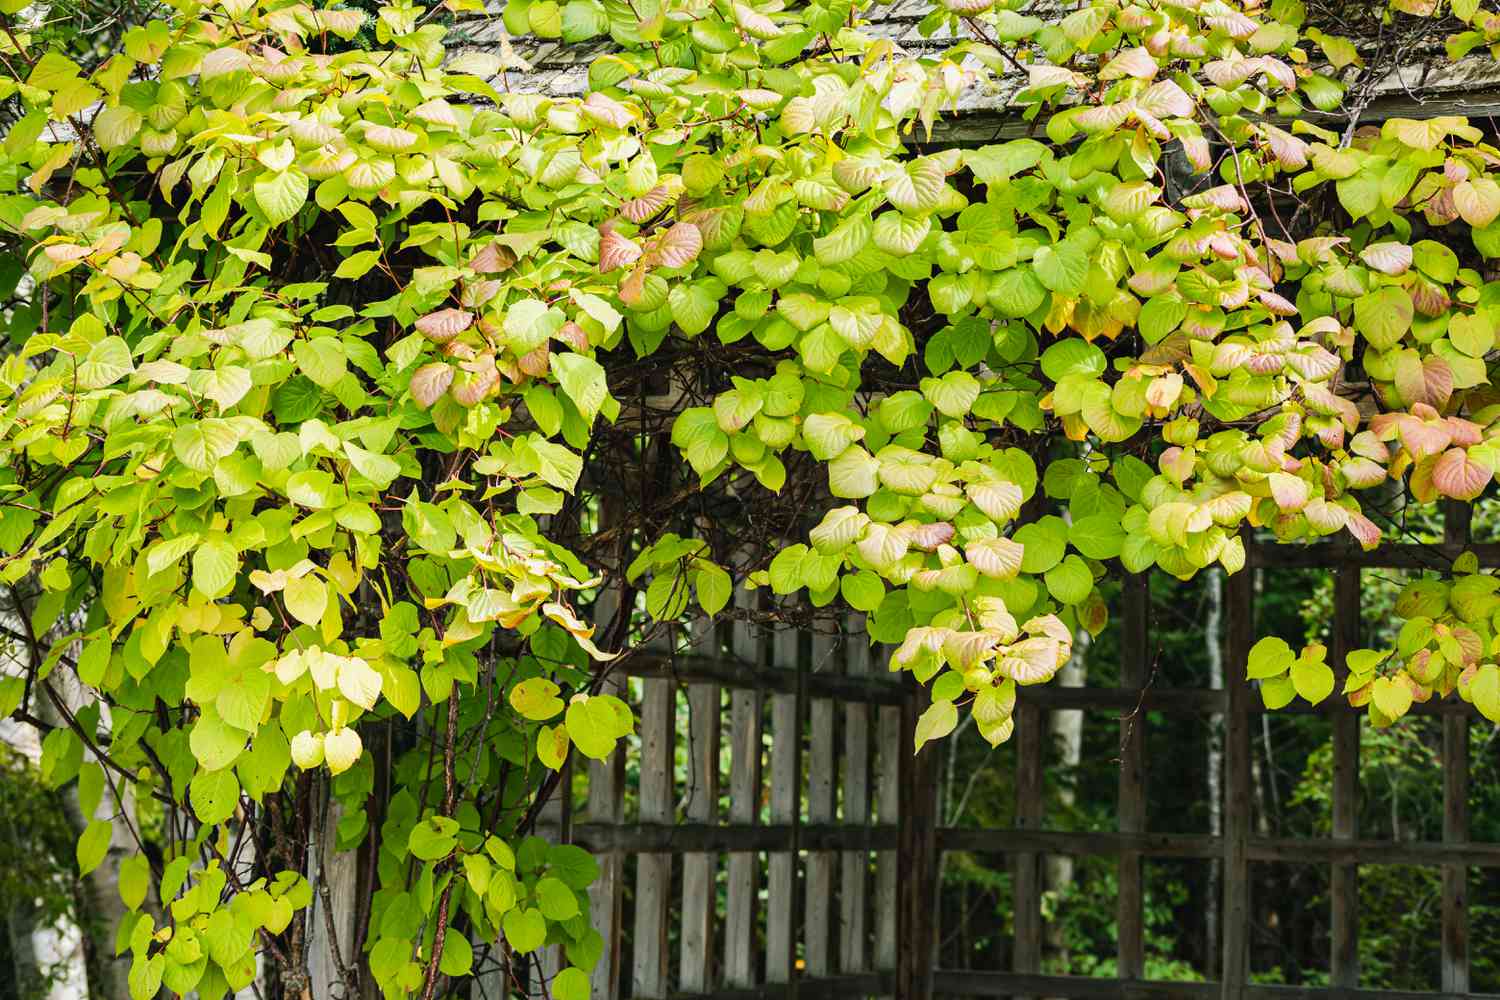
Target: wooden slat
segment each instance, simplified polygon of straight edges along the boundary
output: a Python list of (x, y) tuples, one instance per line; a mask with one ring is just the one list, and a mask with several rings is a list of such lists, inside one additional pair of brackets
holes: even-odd
[[(1043, 777), (1042, 744), (1045, 729), (1043, 714), (1035, 704), (1017, 703), (1014, 713), (1016, 777), (1015, 782), (1015, 823), (1019, 830), (1034, 830), (1040, 827), (1043, 810)], [(1040, 973), (1042, 933), (1041, 909), (1040, 856), (1031, 850), (1011, 854), (1014, 942), (1012, 961), (1014, 971), (1020, 973)], [(997, 837), (992, 843), (1002, 847), (1005, 842)]]
[[(703, 993), (712, 987), (717, 887), (718, 855), (711, 852), (691, 852), (683, 855), (683, 893), (679, 989), (689, 993)], [(721, 732), (721, 688), (714, 684), (689, 684), (688, 688), (689, 724), (689, 786), (684, 813), (688, 823), (713, 824), (718, 820)], [(694, 630), (694, 649), (702, 655), (717, 656), (718, 650), (717, 630), (712, 622), (699, 621)]]
[[(729, 818), (732, 823), (749, 825), (757, 822), (762, 782), (761, 740), (763, 700), (759, 690), (735, 690), (731, 697), (731, 757)], [(753, 854), (735, 854), (729, 858), (725, 936), (724, 982), (727, 986), (740, 988), (753, 985), (756, 977), (755, 959), (756, 899), (758, 891), (759, 858)], [(761, 643), (749, 624), (737, 621), (733, 627), (731, 644), (734, 655), (743, 661), (759, 664), (763, 662)], [(736, 607), (743, 612), (751, 611), (757, 599), (755, 594), (742, 590), (735, 595)]]
[[(617, 850), (596, 853), (600, 875), (590, 887), (590, 906), (592, 925), (603, 935), (604, 945), (601, 957), (591, 976), (591, 995), (594, 1000), (616, 1000), (620, 994), (620, 969), (623, 914), (624, 855)], [(589, 821), (611, 825), (623, 822), (625, 753), (622, 747), (604, 761), (590, 761), (587, 815)], [(603, 692), (620, 697), (625, 695), (623, 679), (606, 682)]]
[(847, 1000), (851, 997), (864, 997), (890, 990), (892, 977), (886, 974), (868, 973), (864, 974), (834, 976), (823, 978), (803, 978), (787, 984), (765, 984), (742, 988), (722, 988), (714, 991), (708, 997), (688, 995), (673, 996), (672, 1000)]
[[(835, 857), (832, 851), (822, 850), (809, 853), (806, 864), (805, 937), (805, 962), (809, 976), (824, 976), (832, 973), (833, 889)], [(835, 817), (837, 768), (834, 705), (830, 699), (812, 699), (808, 709), (810, 754), (808, 764), (807, 812), (809, 824), (832, 823)], [(841, 672), (842, 644), (824, 631), (813, 635), (811, 669), (812, 676), (828, 676)]]
[(1226, 584), (1226, 685), (1228, 696), (1224, 751), (1225, 781), (1223, 856), (1223, 936), (1221, 997), (1225, 1000), (1242, 1000), (1248, 980), (1249, 881), (1248, 844), (1250, 827), (1251, 777), (1251, 750), (1247, 706), (1251, 694), (1245, 674), (1249, 651), (1253, 641), (1253, 570), (1247, 568), (1230, 576)]
[(616, 850), (628, 853), (659, 852), (684, 853), (692, 852), (738, 854), (792, 851), (794, 842), (805, 850), (833, 850), (857, 847), (867, 850), (892, 850), (898, 847), (898, 828), (894, 823), (857, 827), (834, 823), (811, 825), (745, 823), (707, 824), (681, 823), (677, 824), (581, 824), (575, 828), (573, 841), (592, 850)]
[[(961, 970), (937, 970), (936, 979), (940, 992), (970, 996), (1010, 996), (1022, 992), (1081, 1000), (1130, 1000), (1150, 998), (1212, 998), (1220, 995), (1224, 985), (1216, 982), (1198, 982), (1133, 980)], [(1344, 989), (1337, 993), (1342, 1000), (1496, 1000), (1500, 995), (1484, 994), (1366, 989)], [(1256, 984), (1243, 986), (1243, 995), (1252, 1000), (1326, 1000), (1331, 994), (1329, 988)]]
[[(768, 864), (766, 943), (766, 982), (786, 983), (792, 980), (796, 948), (795, 930), (797, 855), (789, 843), (788, 849), (770, 853)], [(771, 710), (772, 717), (770, 819), (773, 824), (793, 829), (799, 815), (801, 790), (799, 750), (801, 738), (798, 694), (773, 695)], [(776, 633), (773, 644), (773, 668), (794, 674), (802, 670), (799, 631), (783, 628)]]
[[(590, 887), (590, 913), (592, 924), (603, 937), (603, 953), (591, 973), (591, 1000), (618, 1000), (620, 994), (623, 927), (624, 854), (618, 851), (596, 852), (600, 875)], [(623, 744), (607, 760), (589, 762), (586, 818), (588, 822), (613, 825), (623, 823), (626, 751)], [(605, 629), (616, 618), (622, 598), (622, 585), (616, 582), (602, 589), (594, 603), (593, 620)], [(601, 692), (625, 699), (628, 695), (626, 678), (611, 676), (601, 685)], [(612, 505), (606, 505), (601, 517), (601, 528), (616, 523)], [(502, 978), (501, 987), (495, 1000), (507, 995)]]
[(1500, 542), (1469, 545), (1446, 543), (1429, 545), (1412, 543), (1387, 544), (1368, 551), (1348, 547), (1342, 543), (1274, 544), (1251, 546), (1247, 554), (1247, 568), (1332, 568), (1342, 566), (1355, 566), (1370, 568), (1446, 569), (1463, 552), (1472, 550), (1483, 567), (1500, 566)]
[[(735, 690), (753, 690), (768, 694), (796, 694), (797, 677), (794, 672), (781, 670), (773, 666), (734, 658), (699, 656), (682, 656), (672, 659), (643, 653), (625, 660), (616, 668), (616, 672), (638, 677), (669, 677), (683, 683), (710, 682)], [(883, 676), (851, 677), (836, 675), (819, 675), (808, 678), (810, 696), (846, 701), (853, 700), (896, 706), (903, 700), (904, 694), (899, 684)]]
[[(1127, 850), (1120, 854), (1118, 864), (1117, 931), (1118, 974), (1122, 978), (1134, 980), (1144, 976), (1144, 897), (1141, 854)], [(1122, 834), (1140, 834), (1146, 830), (1145, 752), (1147, 711), (1143, 708), (1122, 718), (1120, 723), (1121, 753), (1118, 780), (1118, 827)], [(1126, 578), (1123, 590), (1123, 617), (1121, 643), (1121, 687), (1129, 691), (1139, 691), (1147, 685), (1149, 674), (1148, 656), (1150, 605), (1149, 578), (1142, 574)]]
[[(869, 969), (866, 943), (869, 870), (869, 853), (864, 850), (846, 850), (841, 857), (840, 899), (839, 969), (847, 974)], [(871, 708), (868, 704), (852, 703), (844, 707), (844, 758), (842, 823), (864, 826), (869, 823), (871, 806), (870, 741)], [(870, 653), (863, 616), (851, 616), (847, 634), (846, 669), (851, 676), (865, 676), (870, 670)]]
[[(637, 859), (635, 898), (633, 964), (633, 996), (654, 998), (668, 995), (668, 923), (673, 855), (666, 853), (641, 854)], [(642, 822), (672, 823), (675, 819), (674, 802), (676, 684), (664, 679), (649, 679), (642, 682), (642, 704), (640, 724), (639, 814)]]
[[(1358, 940), (1358, 864), (1339, 863), (1332, 866), (1330, 885), (1331, 909), (1330, 983), (1338, 988), (1359, 986), (1360, 962)], [(1352, 713), (1338, 713), (1332, 719), (1333, 741), (1332, 835), (1335, 841), (1351, 841), (1357, 836), (1360, 717)], [(1360, 568), (1348, 567), (1335, 571), (1331, 654), (1336, 676), (1335, 691), (1341, 691), (1347, 672), (1346, 660), (1349, 652), (1359, 647), (1360, 601)]]
[[(1444, 865), (1442, 879), (1442, 920), (1441, 985), (1444, 990), (1459, 993), (1467, 992), (1470, 983), (1469, 932), (1467, 905), (1467, 869), (1463, 864)], [(1443, 755), (1444, 797), (1443, 840), (1446, 845), (1465, 842), (1469, 835), (1468, 809), (1469, 745), (1468, 719), (1451, 715), (1443, 720)], [(1472, 505), (1446, 501), (1444, 505), (1445, 542), (1454, 547), (1468, 544), (1471, 532)]]
[[(905, 748), (902, 743), (902, 708), (884, 706), (879, 709), (876, 755), (877, 785), (876, 817), (880, 824), (893, 826), (899, 822), (901, 765)], [(876, 857), (874, 963), (878, 970), (895, 970), (897, 965), (898, 909), (900, 874), (900, 857), (894, 849), (879, 851)], [(876, 672), (883, 669), (890, 653), (884, 647), (871, 651)]]

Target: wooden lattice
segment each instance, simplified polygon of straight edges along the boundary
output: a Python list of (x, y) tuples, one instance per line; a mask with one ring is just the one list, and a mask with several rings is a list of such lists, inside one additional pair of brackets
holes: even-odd
[[(1468, 731), (1473, 708), (1455, 698), (1414, 706), (1413, 713), (1442, 716), (1445, 807), (1441, 842), (1362, 840), (1356, 827), (1361, 716), (1335, 696), (1314, 710), (1330, 715), (1333, 737), (1332, 832), (1326, 840), (1258, 836), (1251, 829), (1251, 721), (1264, 710), (1244, 671), (1254, 632), (1255, 571), (1320, 566), (1335, 574), (1331, 661), (1341, 670), (1346, 652), (1359, 644), (1361, 569), (1443, 567), (1467, 546), (1467, 509), (1448, 509), (1442, 545), (1387, 545), (1369, 553), (1340, 544), (1248, 547), (1248, 569), (1227, 580), (1226, 689), (1171, 689), (1152, 684), (1149, 592), (1144, 575), (1125, 581), (1119, 688), (1024, 688), (1016, 710), (1014, 829), (941, 828), (936, 820), (936, 751), (912, 755), (912, 733), (924, 693), (885, 670), (880, 651), (869, 648), (859, 616), (850, 616), (843, 635), (759, 634), (742, 624), (696, 633), (688, 656), (664, 647), (654, 656), (632, 658), (622, 672), (641, 679), (638, 816), (624, 815), (626, 769), (623, 757), (589, 767), (586, 811), (554, 817), (556, 832), (599, 853), (603, 875), (594, 891), (593, 919), (606, 937), (605, 955), (594, 975), (594, 997), (777, 997), (937, 996), (1469, 998), (1466, 866), (1500, 867), (1500, 844), (1470, 843), (1467, 822)], [(1358, 864), (1432, 864), (1443, 868), (1441, 993), (1360, 990)], [(1331, 983), (1325, 988), (1256, 985), (1249, 976), (1250, 864), (1254, 862), (1317, 863), (1331, 867)], [(1222, 948), (1218, 983), (1145, 981), (1142, 865), (1149, 859), (1215, 859), (1222, 867)], [(1041, 859), (1056, 853), (1113, 857), (1118, 863), (1118, 980), (1043, 975)], [(1106, 710), (1122, 719), (1117, 832), (1066, 832), (1042, 828), (1045, 713), (1063, 709)], [(1221, 836), (1147, 829), (1146, 711), (1223, 717), (1225, 818)], [(1005, 854), (1012, 869), (1014, 942), (1008, 973), (935, 968), (937, 860), (943, 850)], [(1500, 545), (1474, 545), (1483, 565), (1500, 565)], [(727, 753), (728, 811), (719, 813), (721, 766)], [(740, 594), (742, 611), (758, 596)]]

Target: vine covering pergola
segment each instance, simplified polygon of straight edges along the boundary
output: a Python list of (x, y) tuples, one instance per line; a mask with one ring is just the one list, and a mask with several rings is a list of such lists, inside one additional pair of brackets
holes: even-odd
[[(1468, 514), (1500, 469), (1500, 405), (1490, 380), (1500, 320), (1500, 154), (1482, 125), (1446, 111), (1487, 109), (1500, 17), (1469, 0), (1330, 10), (1295, 2), (1095, 0), (1062, 8), (957, 0), (913, 11), (823, 0), (512, 0), (496, 13), (465, 1), (318, 6), (294, 0), (176, 0), (101, 55), (25, 0), (0, 0), (0, 228), (11, 255), (0, 379), (0, 577), (9, 599), (0, 711), (42, 733), (40, 780), (78, 803), (77, 863), (97, 889), (96, 977), (110, 997), (271, 992), (298, 999), (459, 996), (1206, 995), (1359, 996), (1358, 864), (1400, 858), (1443, 868), (1443, 996), (1469, 994), (1465, 866), (1496, 864), (1496, 848), (1467, 840), (1469, 719), (1500, 720), (1500, 587), (1493, 544), (1469, 545)], [(1333, 831), (1324, 842), (1278, 840), (1252, 832), (1247, 725), (1256, 712), (1285, 709), (1333, 716)], [(1432, 712), (1444, 720), (1442, 843), (1363, 841), (1354, 824), (1359, 729)], [(1332, 866), (1332, 972), (1327, 990), (1258, 986), (1248, 969), (1249, 864), (1292, 857)], [(1218, 982), (1167, 984), (1144, 978), (1143, 861), (1162, 857), (1213, 860), (1224, 874)], [(1039, 857), (1055, 852), (1117, 859), (1117, 980), (1043, 976)], [(1226, 805), (1222, 834), (1148, 829), (1143, 731), (1156, 711), (1222, 716)], [(1044, 713), (1083, 706), (1109, 710), (1122, 739), (1115, 832), (1049, 831), (1041, 792)], [(938, 968), (935, 880), (942, 852), (1003, 852), (1014, 893), (1010, 971)], [(1149, 575), (1229, 574), (1227, 684), (1171, 690), (1154, 683)], [(1015, 830), (952, 829), (937, 821), (930, 749), (962, 726), (1015, 750)], [(1289, 564), (1325, 566), (1336, 578), (1331, 644), (1256, 635), (1253, 574)], [(1358, 631), (1361, 567), (1433, 568), (1401, 589), (1391, 648), (1364, 648)], [(1121, 634), (1119, 687), (1063, 689), (1047, 683), (1107, 626)], [(1442, 542), (1403, 544), (1401, 510), (1439, 502), (1447, 512)]]

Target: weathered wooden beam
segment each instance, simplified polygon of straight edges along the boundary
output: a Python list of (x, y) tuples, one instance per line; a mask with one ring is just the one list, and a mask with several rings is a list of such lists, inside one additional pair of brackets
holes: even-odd
[[(846, 974), (869, 969), (866, 941), (870, 856), (867, 850), (847, 850), (841, 856), (839, 943), (839, 969)], [(871, 804), (870, 737), (871, 708), (868, 704), (852, 703), (844, 706), (843, 795), (842, 823), (865, 825), (870, 822)], [(851, 616), (846, 632), (846, 670), (852, 676), (866, 676), (871, 668), (871, 654), (862, 616)]]
[[(654, 656), (644, 652), (625, 661), (613, 672), (641, 678), (669, 678), (685, 684), (710, 683), (736, 690), (748, 690), (771, 694), (796, 695), (796, 672), (742, 659), (686, 655), (674, 657)], [(810, 697), (898, 706), (904, 695), (898, 678), (885, 679), (879, 676), (856, 677), (833, 675), (815, 675), (808, 678)]]
[[(1087, 1000), (1135, 1000), (1139, 998), (1211, 998), (1220, 995), (1224, 984), (1217, 982), (1195, 982), (1132, 980), (1031, 974), (997, 971), (939, 970), (934, 975), (941, 993), (970, 996), (1009, 996), (1021, 993), (1033, 993), (1053, 997)], [(1350, 988), (1338, 991), (1337, 995), (1345, 1000), (1500, 1000), (1497, 994), (1451, 993)], [(1243, 986), (1244, 995), (1253, 1000), (1327, 1000), (1333, 993), (1330, 988), (1255, 984)]]
[(1500, 566), (1500, 543), (1483, 543), (1471, 545), (1446, 541), (1429, 545), (1410, 543), (1387, 544), (1368, 551), (1338, 543), (1252, 545), (1247, 547), (1247, 566), (1266, 568), (1318, 568), (1335, 569), (1341, 567), (1426, 569), (1446, 570), (1459, 555), (1466, 551), (1473, 551), (1482, 567)]
[[(718, 856), (711, 852), (684, 853), (679, 989), (702, 993), (712, 986), (716, 913)], [(720, 773), (722, 694), (717, 684), (689, 684), (687, 690), (689, 717), (688, 777), (689, 785), (684, 813), (687, 822), (711, 826), (717, 821)], [(699, 623), (694, 634), (694, 648), (710, 658), (718, 653), (718, 631), (712, 622)]]
[[(583, 823), (574, 827), (574, 841), (591, 850), (616, 850), (632, 853), (664, 852), (673, 853), (714, 852), (733, 854), (784, 851), (791, 850), (793, 831), (792, 824), (751, 824), (745, 823), (711, 824), (684, 823), (680, 824), (644, 823), (615, 825)], [(834, 824), (802, 824), (798, 834), (800, 846), (807, 850), (895, 850), (898, 845), (898, 828), (895, 824), (853, 825)]]

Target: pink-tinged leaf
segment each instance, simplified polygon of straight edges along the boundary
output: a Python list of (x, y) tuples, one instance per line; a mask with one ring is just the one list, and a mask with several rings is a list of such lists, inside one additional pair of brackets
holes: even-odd
[(931, 552), (952, 539), (955, 533), (955, 527), (949, 522), (936, 522), (909, 528), (906, 532), (910, 540), (911, 546), (921, 550)]
[(1345, 459), (1339, 466), (1339, 470), (1343, 475), (1349, 487), (1353, 489), (1364, 489), (1373, 487), (1385, 481), (1387, 477), (1386, 470), (1379, 464), (1367, 458), (1359, 457)]
[(1215, 32), (1221, 33), (1237, 40), (1248, 38), (1258, 30), (1257, 23), (1242, 13), (1231, 10), (1203, 18), (1204, 26)]
[(1284, 512), (1294, 512), (1302, 509), (1308, 502), (1310, 495), (1310, 486), (1303, 478), (1283, 472), (1272, 472), (1269, 477), (1269, 483), (1272, 496), (1280, 510)]
[(1258, 60), (1238, 57), (1213, 60), (1203, 65), (1203, 71), (1206, 77), (1217, 86), (1228, 89), (1236, 88), (1254, 75), (1258, 68)]
[(429, 340), (438, 344), (444, 344), (454, 339), (474, 322), (474, 314), (462, 309), (445, 308), (424, 315), (415, 321), (414, 326)]
[(546, 375), (549, 370), (549, 363), (550, 349), (546, 342), (517, 359), (517, 367), (520, 372), (535, 378)]
[(1376, 432), (1367, 430), (1357, 433), (1350, 443), (1350, 451), (1357, 455), (1367, 458), (1382, 464), (1388, 462), (1390, 458), (1390, 450)]
[(1348, 521), (1349, 513), (1345, 508), (1316, 497), (1303, 508), (1303, 515), (1319, 534), (1330, 534), (1345, 527)]
[(588, 335), (580, 325), (570, 320), (563, 325), (554, 336), (563, 343), (569, 345), (576, 353), (587, 353), (590, 348)]
[(1483, 428), (1478, 424), (1470, 420), (1459, 417), (1448, 417), (1445, 421), (1449, 431), (1451, 443), (1459, 447), (1467, 447), (1478, 444), (1483, 440)]
[(1272, 291), (1262, 291), (1258, 293), (1258, 300), (1273, 314), (1280, 316), (1294, 316), (1299, 311), (1295, 305), (1284, 297)]
[(640, 246), (612, 229), (601, 233), (599, 252), (599, 268), (601, 273), (607, 273), (616, 269), (633, 263), (641, 257), (642, 251)]
[(497, 242), (490, 242), (470, 259), (468, 267), (480, 274), (486, 274), (503, 272), (513, 266), (517, 259), (515, 254), (508, 248)]
[(1233, 185), (1226, 184), (1217, 186), (1184, 199), (1183, 203), (1186, 207), (1203, 209), (1213, 208), (1223, 212), (1237, 213), (1245, 210), (1247, 206), (1238, 188)]
[(639, 197), (624, 202), (620, 207), (620, 214), (629, 221), (639, 225), (657, 214), (669, 205), (672, 199), (671, 190), (666, 184), (657, 186)]
[(1007, 538), (991, 538), (971, 543), (966, 548), (966, 556), (969, 562), (984, 575), (999, 579), (1012, 579), (1019, 573), (1024, 554), (1024, 545)]
[(909, 670), (941, 651), (946, 634), (951, 630), (946, 629), (923, 626), (910, 629), (902, 643), (891, 656), (890, 664), (893, 670)]
[(1060, 648), (1058, 642), (1053, 638), (1032, 637), (1012, 645), (1000, 661), (998, 672), (1015, 680), (1017, 684), (1028, 685), (1046, 682), (1052, 678), (1059, 667), (1058, 658)]
[(1195, 107), (1193, 99), (1174, 81), (1168, 79), (1152, 84), (1138, 99), (1138, 104), (1141, 109), (1156, 118), (1189, 117), (1193, 114)]
[(1420, 358), (1413, 352), (1407, 352), (1400, 357), (1395, 366), (1394, 383), (1402, 398), (1409, 404), (1421, 403), (1438, 408), (1445, 406), (1452, 393), (1452, 373), (1448, 363), (1437, 357)]
[(1109, 61), (1100, 72), (1098, 77), (1102, 80), (1113, 80), (1128, 77), (1141, 80), (1149, 80), (1155, 76), (1159, 68), (1157, 60), (1142, 47), (1126, 49)]
[(635, 308), (642, 302), (645, 290), (645, 280), (648, 273), (646, 265), (642, 265), (633, 270), (622, 282), (618, 292), (620, 300), (629, 307)]
[(1285, 354), (1271, 352), (1273, 353), (1257, 353), (1250, 356), (1243, 364), (1243, 368), (1252, 375), (1263, 376), (1279, 373), (1285, 365)]
[(1000, 643), (1000, 637), (997, 633), (985, 631), (952, 631), (944, 639), (942, 650), (950, 666), (961, 671), (965, 671), (984, 661)]
[(454, 380), (450, 390), (455, 401), (465, 406), (474, 406), (486, 398), (499, 385), (501, 376), (492, 357), (486, 354), (484, 357), (463, 363), (463, 372)]
[(581, 109), (586, 117), (597, 123), (611, 128), (620, 129), (626, 128), (634, 118), (630, 107), (599, 91), (593, 91), (586, 96)]
[(1442, 495), (1455, 499), (1471, 502), (1481, 495), (1493, 477), (1493, 471), (1485, 465), (1470, 458), (1467, 452), (1459, 448), (1451, 448), (1439, 458), (1432, 471), (1432, 483)]
[(1182, 149), (1191, 166), (1197, 171), (1202, 172), (1209, 170), (1212, 165), (1212, 160), (1209, 142), (1206, 136), (1198, 135), (1183, 135), (1179, 139)]
[(1403, 415), (1396, 425), (1401, 442), (1414, 459), (1419, 460), (1427, 456), (1441, 454), (1451, 443), (1451, 432), (1445, 422), (1440, 419), (1425, 420), (1416, 415), (1417, 411), (1431, 408), (1418, 404), (1412, 408), (1414, 415)]
[(1268, 145), (1277, 159), (1278, 163), (1283, 169), (1294, 170), (1304, 168), (1308, 161), (1308, 144), (1297, 136), (1274, 126), (1266, 125), (1264, 130)]
[(453, 381), (455, 372), (449, 364), (436, 362), (422, 366), (413, 373), (410, 386), (413, 398), (422, 408), (430, 408), (446, 392)]
[(62, 243), (54, 243), (44, 247), (43, 252), (46, 257), (56, 263), (66, 263), (78, 260), (88, 256), (93, 251), (88, 247)]
[(1361, 259), (1374, 270), (1392, 276), (1404, 274), (1413, 264), (1413, 251), (1410, 246), (1399, 242), (1387, 241), (1368, 245), (1360, 254)]
[(1330, 377), (1338, 370), (1340, 363), (1339, 357), (1318, 344), (1303, 344), (1288, 356), (1288, 363), (1303, 379), (1311, 381), (1321, 381)]
[(1348, 516), (1346, 528), (1364, 550), (1371, 550), (1379, 544), (1381, 537), (1381, 532), (1377, 525), (1361, 513), (1351, 511)]
[(1023, 501), (1023, 493), (1018, 485), (1006, 482), (991, 482), (972, 485), (967, 487), (967, 492), (970, 499), (978, 508), (994, 521), (1002, 523), (1014, 518), (1019, 511)]
[(1073, 121), (1085, 133), (1108, 133), (1118, 128), (1129, 116), (1131, 109), (1128, 104), (1122, 102), (1089, 107), (1077, 114)]
[(1444, 288), (1419, 277), (1410, 290), (1412, 302), (1417, 312), (1430, 318), (1442, 315), (1451, 306), (1451, 300)]
[(666, 231), (656, 249), (656, 254), (662, 265), (669, 268), (679, 268), (684, 267), (696, 259), (703, 246), (702, 234), (696, 225), (686, 222), (678, 222)]
[(1272, 80), (1284, 89), (1289, 90), (1295, 89), (1297, 81), (1295, 70), (1286, 63), (1269, 55), (1258, 58), (1259, 68), (1264, 75)]

